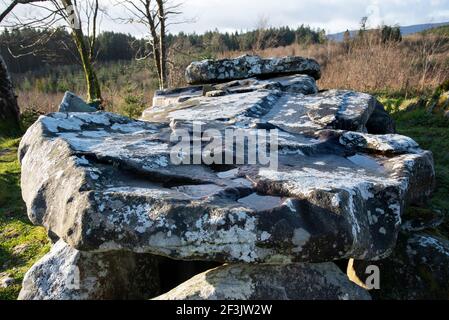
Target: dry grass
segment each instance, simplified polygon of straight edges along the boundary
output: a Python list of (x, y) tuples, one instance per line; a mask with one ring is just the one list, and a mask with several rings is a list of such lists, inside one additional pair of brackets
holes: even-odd
[(433, 90), (445, 80), (449, 78), (449, 37), (426, 34), (406, 37), (402, 42), (398, 43), (393, 42), (383, 43), (373, 36), (368, 37), (363, 41), (353, 41), (349, 44), (330, 42), (326, 44), (305, 46), (297, 45), (266, 49), (261, 51), (239, 52), (228, 52), (221, 54), (219, 58), (233, 57), (246, 53), (255, 53), (265, 57), (278, 57), (292, 55), (297, 55), (315, 58), (322, 65), (322, 77), (319, 83), (320, 88), (326, 89), (331, 88), (349, 89), (367, 92), (380, 93), (399, 93), (405, 95), (426, 93)]
[[(245, 53), (258, 54), (264, 57), (276, 57), (294, 55), (313, 57), (322, 65), (322, 77), (318, 84), (321, 89), (337, 88), (392, 95), (396, 94), (407, 97), (430, 93), (445, 80), (449, 79), (449, 37), (442, 35), (422, 34), (407, 37), (400, 43), (393, 42), (383, 43), (374, 35), (367, 35), (365, 39), (342, 43), (329, 42), (325, 44), (301, 45), (297, 44), (289, 46), (242, 52), (227, 52), (219, 54), (215, 58), (235, 57)], [(157, 87), (157, 79), (149, 62), (124, 62), (114, 64), (99, 66), (98, 71), (104, 97), (106, 110), (119, 113), (130, 109), (129, 97), (134, 96), (140, 105), (151, 106), (152, 97)], [(56, 111), (63, 96), (63, 90), (42, 90), (44, 79), (30, 77), (25, 75), (18, 79), (18, 84), (26, 80), (31, 84), (27, 87), (19, 85), (17, 91), (22, 111), (33, 109), (43, 114)], [(169, 54), (170, 66), (169, 83), (171, 88), (185, 86), (184, 70), (190, 62), (201, 58), (197, 48), (175, 47)], [(64, 87), (69, 88), (82, 97), (85, 91), (81, 70), (77, 73), (58, 72), (61, 76), (56, 82), (68, 83)]]
[(57, 111), (59, 105), (65, 93), (46, 93), (36, 90), (27, 91), (25, 90), (18, 90), (16, 93), (18, 97), (18, 102), (21, 107), (22, 112), (26, 110), (35, 110), (45, 114), (48, 113)]

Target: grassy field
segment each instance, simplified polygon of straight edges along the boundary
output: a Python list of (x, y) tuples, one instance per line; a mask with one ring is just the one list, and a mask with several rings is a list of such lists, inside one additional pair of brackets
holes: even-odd
[[(384, 104), (396, 122), (398, 133), (411, 137), (420, 144), (421, 148), (433, 151), (436, 173), (437, 187), (433, 196), (429, 201), (427, 209), (441, 211), (447, 218), (438, 232), (443, 236), (447, 238), (449, 235), (449, 140), (449, 119), (440, 113), (430, 113), (424, 105), (428, 105), (428, 101), (417, 99), (391, 98), (379, 97)], [(408, 105), (408, 109), (403, 107)]]
[(15, 281), (14, 285), (7, 288), (0, 288), (0, 300), (5, 299), (16, 299), (20, 290), (23, 277), (26, 271), (30, 268), (32, 264), (46, 253), (50, 249), (50, 244), (47, 238), (46, 232), (43, 228), (34, 226), (30, 223), (26, 214), (26, 208), (21, 196), (20, 183), (20, 167), (17, 158), (17, 150), (20, 138), (0, 138), (0, 279), (7, 277), (12, 277)]

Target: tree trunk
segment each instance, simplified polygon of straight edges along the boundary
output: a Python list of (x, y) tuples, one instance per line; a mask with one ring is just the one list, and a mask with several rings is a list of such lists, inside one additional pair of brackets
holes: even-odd
[(101, 91), (99, 83), (94, 69), (91, 61), (89, 57), (89, 53), (84, 41), (84, 37), (82, 31), (77, 29), (73, 29), (72, 33), (78, 52), (80, 56), (82, 65), (86, 80), (87, 90), (87, 98), (88, 102), (92, 102), (97, 101), (101, 102), (102, 100)]
[(161, 85), (164, 90), (167, 86), (167, 61), (166, 38), (165, 40), (166, 34), (166, 15), (164, 7), (164, 0), (157, 0), (159, 10), (160, 30), (160, 37), (159, 42), (160, 50), (159, 48), (160, 54), (160, 66), (161, 70), (160, 81)]
[(159, 43), (160, 39), (158, 35), (156, 25), (150, 8), (151, 4), (151, 1), (147, 0), (145, 5), (146, 15), (150, 31), (151, 37), (153, 41), (152, 45), (153, 57), (153, 61), (154, 61), (158, 76), (159, 88), (160, 90), (164, 89), (162, 72), (161, 59), (160, 45)]
[[(75, 27), (72, 26), (72, 36), (76, 45), (81, 61), (86, 80), (87, 90), (87, 102), (102, 102), (101, 89), (94, 69), (92, 63), (90, 56), (89, 50), (85, 42), (85, 38), (80, 24), (79, 22), (79, 26)], [(74, 7), (72, 0), (61, 0), (68, 15), (74, 14), (71, 11)]]
[(14, 134), (20, 132), (20, 113), (19, 108), (17, 103), (17, 99), (14, 93), (14, 89), (5, 63), (2, 57), (0, 55), (0, 132), (8, 134)]
[(162, 74), (161, 59), (160, 50), (159, 41), (156, 34), (155, 39), (153, 35), (153, 58), (157, 72), (158, 76), (159, 88), (161, 90), (165, 89), (162, 81), (163, 77)]

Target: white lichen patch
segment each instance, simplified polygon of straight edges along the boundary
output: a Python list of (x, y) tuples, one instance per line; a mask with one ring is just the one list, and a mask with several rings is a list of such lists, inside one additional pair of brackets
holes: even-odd
[(303, 249), (304, 245), (306, 245), (310, 239), (311, 234), (304, 229), (300, 228), (294, 230), (294, 234), (292, 239), (292, 243), (296, 246), (293, 250), (293, 252), (301, 252)]
[(395, 134), (379, 135), (372, 135), (364, 133), (356, 132), (346, 132), (341, 136), (340, 141), (341, 144), (366, 149), (383, 152), (402, 153), (414, 153), (419, 152), (419, 145), (412, 139), (408, 137), (400, 135)]
[(237, 261), (254, 262), (258, 257), (256, 250), (256, 243), (258, 239), (256, 225), (256, 218), (241, 210), (237, 210), (232, 213), (234, 221), (239, 221), (239, 224), (235, 224), (225, 228), (216, 229), (217, 218), (211, 219), (210, 215), (205, 215), (196, 221), (195, 225), (195, 229), (185, 232), (182, 238), (183, 246), (179, 249), (182, 255), (188, 256), (193, 254), (207, 254), (211, 255), (215, 252), (225, 252), (233, 259)]

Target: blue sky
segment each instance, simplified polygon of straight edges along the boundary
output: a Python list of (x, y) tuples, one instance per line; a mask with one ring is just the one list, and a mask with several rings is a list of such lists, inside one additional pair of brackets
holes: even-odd
[[(222, 31), (247, 30), (255, 28), (261, 17), (266, 18), (270, 26), (277, 26), (288, 25), (294, 27), (303, 23), (310, 26), (324, 28), (328, 33), (333, 33), (357, 28), (361, 17), (369, 16), (368, 24), (373, 27), (383, 23), (391, 25), (397, 24), (408, 25), (432, 22), (444, 22), (449, 21), (449, 0), (367, 0), (363, 1), (357, 0), (183, 0), (183, 18), (192, 19), (196, 22), (171, 26), (170, 32), (176, 32), (180, 31), (201, 33), (207, 30), (212, 30), (216, 28)], [(105, 17), (102, 26), (102, 30), (112, 30), (131, 33), (137, 36), (145, 34), (145, 30), (137, 25), (125, 25)], [(100, 0), (103, 6), (108, 9), (110, 17), (123, 16), (126, 12), (116, 3), (120, 0)], [(21, 7), (16, 11), (18, 15), (30, 15), (30, 8)], [(4, 4), (11, 0), (0, 0), (0, 8)]]

